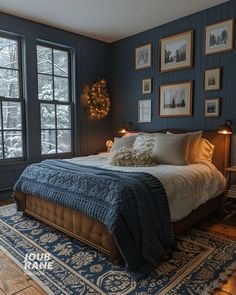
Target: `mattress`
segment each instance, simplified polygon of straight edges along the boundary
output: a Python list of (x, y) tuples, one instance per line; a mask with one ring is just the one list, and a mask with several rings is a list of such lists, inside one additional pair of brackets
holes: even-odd
[(225, 177), (222, 174), (213, 164), (207, 161), (202, 161), (196, 164), (192, 164), (187, 166), (161, 165), (158, 165), (150, 167), (129, 167), (113, 166), (107, 163), (107, 153), (101, 153), (101, 154), (84, 157), (78, 157), (64, 160), (73, 163), (83, 165), (93, 166), (113, 170), (117, 170), (131, 172), (146, 172), (158, 178), (164, 187), (166, 192), (169, 204), (171, 218), (172, 222), (178, 221), (190, 214), (193, 210), (198, 208), (200, 205), (224, 192), (226, 181)]

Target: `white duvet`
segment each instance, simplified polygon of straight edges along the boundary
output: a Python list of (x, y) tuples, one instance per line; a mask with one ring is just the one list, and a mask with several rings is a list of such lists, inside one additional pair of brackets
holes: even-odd
[(106, 153), (84, 157), (79, 157), (67, 160), (66, 161), (79, 164), (99, 167), (112, 170), (116, 170), (132, 172), (146, 172), (151, 174), (159, 179), (164, 187), (168, 198), (171, 217), (171, 221), (177, 221), (182, 219), (192, 212), (191, 211), (197, 208), (208, 200), (217, 196), (224, 191), (225, 183), (226, 182), (225, 178), (217, 169), (214, 165), (207, 161), (201, 161), (201, 163), (184, 166), (160, 165), (149, 167), (123, 167), (113, 166), (107, 163), (107, 153)]

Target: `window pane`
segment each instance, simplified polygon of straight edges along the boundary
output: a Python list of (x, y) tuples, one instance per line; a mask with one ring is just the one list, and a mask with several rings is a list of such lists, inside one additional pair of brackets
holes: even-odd
[(4, 158), (3, 157), (2, 143), (2, 133), (0, 133), (0, 159)]
[(62, 153), (71, 152), (71, 130), (59, 130), (58, 133), (58, 138), (57, 136), (58, 144), (58, 153)]
[(4, 101), (2, 102), (3, 116), (3, 128), (6, 129), (20, 129), (22, 128), (21, 104), (20, 102), (12, 102)]
[(38, 98), (41, 100), (52, 100), (53, 98), (52, 81), (52, 77), (44, 75), (39, 74), (38, 77)]
[(2, 115), (1, 106), (1, 102), (0, 104), (0, 131), (2, 128)]
[(52, 74), (52, 49), (47, 47), (41, 46), (37, 46), (37, 63), (38, 71), (39, 73), (43, 73)]
[(56, 134), (54, 130), (45, 130), (41, 131), (41, 146), (42, 154), (55, 154), (56, 152)]
[(67, 105), (57, 105), (57, 128), (62, 129), (66, 128), (70, 129), (71, 127), (71, 107)]
[(14, 69), (18, 69), (18, 45), (17, 41), (10, 39), (0, 37), (0, 67), (4, 67)]
[(54, 49), (53, 51), (54, 57), (54, 74), (57, 75), (61, 76), (68, 77), (68, 52), (63, 51)]
[(8, 131), (4, 132), (4, 150), (5, 158), (10, 158), (21, 157), (23, 156), (22, 141), (22, 132), (20, 131)]
[(11, 98), (19, 98), (19, 84), (18, 71), (14, 70), (10, 70), (0, 69), (0, 96)]
[(55, 95), (54, 99), (60, 101), (68, 101), (68, 79), (66, 78), (54, 77), (54, 95)]
[(41, 112), (41, 129), (54, 129), (56, 128), (55, 123), (55, 108), (54, 104), (40, 104)]

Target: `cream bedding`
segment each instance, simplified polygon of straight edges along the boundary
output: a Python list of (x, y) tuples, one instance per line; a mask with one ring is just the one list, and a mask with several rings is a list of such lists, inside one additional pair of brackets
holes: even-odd
[(83, 157), (79, 157), (67, 160), (66, 161), (79, 164), (99, 167), (107, 169), (134, 172), (146, 172), (151, 174), (159, 179), (164, 187), (168, 198), (172, 222), (180, 220), (187, 216), (193, 210), (197, 208), (208, 200), (217, 196), (224, 191), (225, 183), (226, 181), (224, 176), (218, 171), (214, 165), (207, 161), (202, 161), (197, 164), (193, 164), (186, 166), (160, 165), (149, 167), (123, 167), (113, 166), (107, 163), (107, 153), (102, 153), (102, 154)]

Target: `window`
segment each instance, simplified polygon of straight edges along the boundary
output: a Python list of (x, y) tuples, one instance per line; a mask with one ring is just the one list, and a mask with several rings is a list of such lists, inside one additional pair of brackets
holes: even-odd
[(72, 152), (72, 122), (71, 118), (72, 110), (72, 105), (70, 81), (70, 52), (66, 50), (39, 44), (41, 45), (37, 45), (37, 57), (38, 79), (38, 98), (40, 102), (41, 126), (41, 154), (43, 155), (64, 153), (68, 153)]
[(22, 98), (21, 64), (20, 53), (20, 42), (18, 38), (14, 38), (4, 35), (0, 35), (0, 160), (15, 159), (23, 158), (23, 145), (22, 110), (23, 99)]

